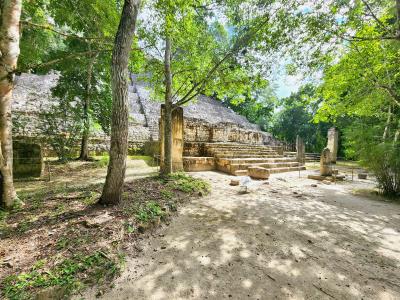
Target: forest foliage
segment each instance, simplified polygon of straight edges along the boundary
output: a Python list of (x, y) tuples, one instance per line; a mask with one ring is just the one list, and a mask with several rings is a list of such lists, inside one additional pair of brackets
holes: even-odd
[[(374, 145), (398, 145), (400, 132), (399, 35), (399, 14), (396, 0), (340, 1), (235, 1), (171, 1), (151, 0), (142, 3), (138, 21), (137, 33), (133, 41), (129, 67), (131, 72), (144, 75), (139, 78), (152, 84), (154, 98), (162, 100), (166, 90), (164, 53), (165, 43), (167, 36), (171, 44), (172, 102), (178, 105), (194, 100), (199, 93), (212, 96), (285, 142), (293, 144), (297, 135), (303, 136), (308, 152), (320, 152), (325, 145), (327, 129), (332, 126), (339, 128), (342, 140), (340, 157), (363, 160), (363, 149), (371, 149), (371, 145), (363, 147), (358, 138), (367, 130), (361, 124), (371, 124), (368, 129), (372, 137), (367, 139)], [(110, 74), (111, 52), (123, 3), (119, 1), (61, 1), (42, 0), (38, 1), (25, 1), (21, 21), (23, 30), (18, 71), (40, 73), (56, 70), (61, 77), (53, 92), (62, 104), (60, 109), (79, 99), (76, 107), (68, 112), (79, 124), (77, 139), (94, 128), (101, 128), (109, 134), (111, 119), (111, 95)], [(306, 80), (319, 73), (318, 79), (305, 85), (286, 99), (278, 99), (272, 79), (273, 66), (284, 63), (288, 74), (302, 74)], [(48, 124), (47, 129), (56, 128), (56, 124)]]

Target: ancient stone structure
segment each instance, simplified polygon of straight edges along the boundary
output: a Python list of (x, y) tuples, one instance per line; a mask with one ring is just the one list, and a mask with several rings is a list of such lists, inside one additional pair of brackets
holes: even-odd
[(339, 134), (337, 129), (334, 127), (333, 127), (328, 130), (328, 138), (327, 147), (330, 151), (331, 153), (331, 157), (332, 163), (336, 163), (337, 159), (338, 145)]
[(42, 149), (40, 145), (28, 142), (14, 141), (13, 144), (13, 173), (15, 178), (41, 177), (44, 167)]
[[(217, 170), (234, 175), (249, 175), (249, 167), (261, 167), (268, 170), (269, 174), (283, 172), (300, 170), (305, 169), (294, 157), (285, 157), (279, 153), (279, 146), (254, 145), (248, 144), (231, 143), (200, 143), (196, 144), (196, 151), (200, 149), (199, 156), (184, 156), (184, 166), (186, 171)], [(185, 148), (188, 146), (185, 144), (184, 154), (191, 151)]]
[[(273, 173), (298, 170), (304, 168), (295, 157), (283, 157), (283, 149), (278, 141), (273, 138), (271, 134), (261, 131), (259, 126), (251, 123), (244, 117), (237, 114), (220, 102), (205, 96), (199, 96), (195, 102), (176, 111), (173, 118), (173, 162), (175, 171), (183, 168), (188, 171), (209, 170), (220, 170), (235, 175), (247, 175), (250, 167), (265, 168), (269, 174)], [(42, 111), (49, 111), (58, 101), (51, 96), (51, 88), (56, 85), (59, 75), (54, 73), (42, 76), (27, 74), (18, 77), (14, 97), (13, 109), (14, 135), (17, 140), (29, 136), (39, 141), (44, 148), (48, 148), (43, 135), (38, 117)], [(151, 87), (137, 80), (136, 76), (131, 76), (132, 82), (128, 92), (129, 100), (129, 112), (130, 116), (128, 140), (131, 153), (135, 151), (143, 152), (149, 155), (162, 155), (159, 130), (164, 127), (160, 123), (161, 107), (160, 102), (154, 101), (151, 95)], [(89, 151), (99, 154), (108, 151), (109, 143), (109, 137), (99, 128), (92, 132), (89, 143)]]
[[(268, 132), (262, 132), (258, 126), (249, 122), (246, 118), (235, 113), (220, 102), (205, 96), (199, 96), (195, 102), (183, 107), (184, 123), (185, 156), (187, 151), (192, 151), (191, 155), (201, 156), (200, 153), (204, 147), (198, 143), (228, 142), (261, 145), (280, 145)], [(52, 98), (51, 89), (56, 86), (59, 76), (56, 72), (45, 75), (23, 74), (17, 77), (12, 108), (14, 127), (13, 132), (15, 140), (31, 137), (37, 139), (42, 145), (45, 150), (49, 148), (44, 139), (39, 118), (40, 113), (51, 110), (52, 106), (57, 103), (57, 99)], [(136, 80), (136, 76), (132, 76), (133, 82), (129, 88), (128, 94), (129, 98), (129, 141), (130, 153), (139, 152), (149, 155), (159, 154), (159, 123), (161, 103), (153, 100), (151, 94), (151, 88), (144, 83)], [(100, 129), (95, 129), (90, 132), (89, 151), (93, 154), (102, 154), (109, 150), (109, 137)]]
[(329, 149), (330, 148), (324, 148), (324, 149), (321, 154), (320, 163), (320, 175), (323, 176), (331, 176), (332, 174), (332, 168), (331, 164), (332, 162), (331, 157), (331, 153)]
[(298, 162), (302, 164), (306, 163), (305, 162), (305, 145), (303, 139), (298, 135), (297, 134), (296, 141), (296, 157)]
[[(180, 107), (173, 109), (172, 116), (172, 168), (173, 172), (183, 171), (183, 135), (184, 137), (183, 130), (184, 125), (183, 118), (183, 109)], [(160, 168), (163, 169), (164, 165), (164, 105), (161, 106), (160, 127), (160, 136), (159, 134), (160, 142)]]

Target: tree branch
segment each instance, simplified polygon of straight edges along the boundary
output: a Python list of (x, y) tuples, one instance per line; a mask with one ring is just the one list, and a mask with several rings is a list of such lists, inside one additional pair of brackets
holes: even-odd
[(86, 56), (94, 54), (97, 54), (101, 52), (110, 52), (113, 50), (111, 49), (103, 49), (105, 50), (87, 51), (74, 53), (67, 55), (66, 56), (51, 60), (47, 62), (34, 65), (30, 65), (26, 70), (17, 70), (13, 73), (21, 73), (28, 70), (33, 69), (45, 67), (55, 64), (64, 60), (65, 60), (81, 56)]
[[(48, 24), (39, 24), (35, 23), (25, 20), (21, 20), (20, 23), (23, 24), (33, 27), (42, 28), (40, 29), (48, 30), (57, 34), (63, 36), (67, 38), (71, 38), (83, 40), (88, 41), (92, 40), (96, 40), (100, 42), (108, 39), (101, 37), (82, 37), (75, 34), (71, 34), (59, 31), (55, 29), (51, 26)], [(110, 45), (114, 45), (111, 43), (106, 43), (106, 44)]]
[(390, 32), (390, 31), (385, 25), (382, 21), (381, 22), (377, 16), (376, 16), (371, 7), (366, 0), (362, 0), (362, 1), (370, 13), (371, 16), (377, 23), (381, 28), (388, 32)]

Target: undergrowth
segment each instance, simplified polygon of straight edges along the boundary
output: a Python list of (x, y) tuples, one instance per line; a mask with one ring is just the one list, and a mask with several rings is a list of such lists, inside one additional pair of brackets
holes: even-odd
[(167, 182), (166, 187), (173, 190), (177, 190), (186, 193), (199, 193), (202, 195), (207, 195), (210, 191), (210, 184), (203, 180), (192, 177), (182, 172), (177, 172), (162, 178), (163, 180)]
[[(63, 294), (71, 294), (87, 286), (111, 281), (120, 271), (119, 247), (124, 243), (130, 242), (145, 231), (157, 226), (162, 222), (166, 222), (181, 203), (188, 200), (191, 195), (199, 196), (207, 194), (210, 189), (209, 183), (193, 178), (183, 173), (176, 173), (165, 177), (148, 177), (125, 183), (121, 203), (112, 207), (105, 207), (96, 204), (101, 192), (101, 184), (76, 185), (72, 186), (60, 185), (48, 186), (18, 192), (23, 205), (11, 211), (0, 211), (0, 237), (8, 240), (9, 245), (18, 246), (21, 239), (25, 241), (36, 238), (39, 231), (47, 233), (42, 236), (41, 244), (48, 245), (45, 250), (33, 251), (32, 255), (16, 262), (11, 261), (9, 266), (4, 269), (3, 277), (0, 281), (2, 296), (8, 299), (34, 299), (37, 294), (48, 288), (61, 289)], [(101, 225), (103, 231), (91, 222), (104, 213), (115, 217)], [(97, 249), (104, 249), (105, 246), (111, 254), (107, 254)], [(32, 257), (37, 257), (38, 262), (32, 261)], [(121, 218), (121, 221), (114, 218)]]
[(23, 273), (16, 275), (11, 275), (5, 278), (2, 283), (2, 289), (5, 296), (9, 299), (34, 299), (35, 290), (57, 286), (63, 290), (63, 294), (67, 295), (83, 288), (86, 284), (95, 283), (100, 283), (113, 278), (120, 273), (121, 265), (123, 261), (123, 257), (121, 256), (114, 260), (101, 251), (99, 251), (87, 256), (79, 255), (75, 255), (71, 258), (63, 260), (62, 262), (49, 269), (45, 268), (46, 264), (44, 260), (39, 261), (31, 268), (30, 272)]

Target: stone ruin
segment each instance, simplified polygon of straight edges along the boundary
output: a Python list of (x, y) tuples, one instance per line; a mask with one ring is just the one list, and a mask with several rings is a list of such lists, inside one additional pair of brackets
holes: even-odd
[(328, 134), (327, 136), (328, 138), (327, 147), (330, 151), (331, 155), (331, 161), (332, 163), (336, 163), (337, 159), (338, 148), (339, 134), (338, 130), (334, 127), (333, 127), (328, 130)]
[[(301, 170), (305, 169), (302, 163), (298, 162), (296, 158), (283, 157), (283, 148), (279, 146), (271, 146), (264, 145), (261, 141), (261, 134), (256, 132), (241, 130), (236, 127), (228, 127), (224, 128), (219, 125), (215, 126), (201, 122), (194, 124), (190, 122), (190, 128), (187, 133), (188, 124), (184, 117), (183, 109), (179, 109), (174, 110), (172, 118), (173, 122), (172, 127), (172, 152), (173, 170), (177, 171), (181, 170), (183, 161), (183, 169), (186, 171), (198, 171), (217, 170), (225, 172), (232, 175), (248, 175), (255, 179), (268, 179), (271, 173), (275, 173)], [(163, 166), (163, 151), (164, 143), (163, 116), (164, 112), (162, 107), (160, 118), (160, 137), (161, 169)], [(181, 140), (185, 140), (183, 144)]]
[[(278, 145), (279, 141), (275, 140), (270, 133), (262, 132), (259, 126), (251, 123), (244, 117), (237, 114), (218, 101), (206, 96), (199, 96), (194, 103), (183, 107), (184, 123), (184, 143), (209, 142), (234, 142), (263, 145)], [(59, 76), (56, 72), (45, 75), (24, 74), (16, 77), (16, 86), (14, 91), (12, 107), (14, 128), (13, 129), (13, 136), (16, 141), (28, 137), (42, 145), (45, 151), (49, 151), (48, 146), (44, 143), (39, 121), (39, 112), (48, 111), (58, 102), (51, 96), (51, 89), (56, 86)], [(161, 110), (161, 102), (152, 101), (151, 90), (145, 83), (136, 81), (136, 76), (131, 76), (134, 81), (129, 87), (128, 95), (129, 99), (129, 133), (128, 138), (131, 152), (136, 151), (151, 155), (159, 152), (159, 121)], [(109, 137), (100, 129), (94, 129), (91, 133), (89, 151), (94, 154), (103, 154), (109, 150)]]
[[(303, 162), (294, 157), (283, 157), (283, 149), (278, 141), (269, 133), (261, 131), (259, 126), (251, 123), (244, 117), (237, 114), (220, 102), (205, 96), (199, 96), (195, 102), (178, 110), (175, 116), (176, 124), (174, 128), (174, 166), (176, 170), (184, 169), (188, 171), (211, 170), (220, 170), (235, 175), (248, 175), (248, 167), (266, 168), (271, 173), (304, 169)], [(56, 101), (51, 97), (51, 88), (55, 86), (59, 77), (58, 73), (52, 73), (45, 75), (23, 74), (17, 78), (12, 109), (15, 126), (13, 134), (15, 140), (22, 140), (28, 137), (36, 142), (49, 155), (50, 150), (41, 132), (38, 118), (39, 112), (49, 110)], [(132, 75), (132, 83), (128, 90), (130, 116), (128, 140), (131, 153), (135, 151), (144, 154), (159, 157), (162, 146), (160, 134), (161, 103), (152, 100), (151, 89), (147, 84), (139, 81)], [(92, 131), (89, 143), (89, 151), (93, 154), (103, 154), (109, 150), (109, 138), (101, 129)]]
[(328, 149), (330, 148), (324, 148), (321, 154), (320, 161), (320, 175), (323, 176), (331, 176), (332, 174), (332, 158), (331, 151)]
[(323, 149), (323, 150), (320, 157), (320, 174), (318, 175), (308, 175), (308, 178), (311, 179), (323, 181), (331, 181), (344, 180), (345, 176), (344, 175), (340, 175), (338, 174), (338, 170), (334, 170), (333, 167), (332, 154), (329, 148), (327, 147)]

